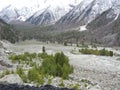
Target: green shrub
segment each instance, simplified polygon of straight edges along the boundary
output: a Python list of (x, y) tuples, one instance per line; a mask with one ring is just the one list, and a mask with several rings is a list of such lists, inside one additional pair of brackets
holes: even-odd
[(15, 74), (15, 73), (12, 69), (11, 74)]
[(0, 78), (4, 77), (5, 75), (9, 75), (11, 72), (8, 70), (4, 71), (3, 71), (0, 76)]
[(48, 76), (48, 80), (47, 84), (50, 85), (52, 81), (53, 77), (52, 78), (49, 74)]
[(48, 57), (47, 53), (39, 53), (38, 56), (39, 57), (43, 59), (47, 58)]
[(61, 79), (60, 82), (59, 86), (61, 87), (65, 87), (65, 85), (63, 81), (63, 79)]
[(108, 52), (110, 53), (110, 56), (113, 56), (113, 51)]
[(79, 90), (80, 85), (78, 84), (74, 84), (70, 85), (70, 88), (72, 88), (76, 90)]
[(45, 81), (44, 80), (44, 75), (40, 74), (39, 75), (37, 83), (41, 85), (43, 85)]
[(24, 64), (28, 64), (30, 62), (35, 58), (37, 57), (37, 54), (35, 53), (24, 52), (26, 53), (18, 55), (14, 54), (11, 54), (9, 57), (10, 61), (11, 59), (13, 63), (14, 61), (14, 63), (17, 62), (20, 64), (20, 63)]
[(91, 54), (95, 55), (108, 56), (113, 56), (113, 51), (109, 51), (104, 49), (106, 48), (99, 50), (96, 49), (96, 50), (85, 48), (86, 49), (82, 49), (78, 51), (84, 54)]
[(9, 54), (9, 59), (12, 60), (13, 63), (17, 62), (15, 61), (19, 59), (18, 58), (17, 55), (13, 54), (11, 54), (10, 56)]
[(44, 82), (44, 76), (38, 72), (37, 68), (35, 67), (34, 67), (28, 71), (28, 79), (31, 81), (35, 82), (39, 84), (43, 84)]
[(5, 72), (5, 75), (9, 75), (10, 73), (9, 69), (8, 71), (7, 69)]
[[(31, 66), (31, 67), (34, 66), (33, 68), (29, 70), (27, 75), (25, 74), (23, 69), (22, 68), (18, 68), (16, 71), (19, 76), (21, 77), (24, 82), (27, 82), (29, 80), (31, 83), (32, 81), (37, 83), (39, 84), (43, 84), (44, 80), (44, 79), (43, 75), (47, 75), (56, 76), (62, 77), (63, 79), (67, 79), (69, 78), (69, 74), (73, 73), (73, 65), (72, 67), (69, 63), (69, 58), (66, 56), (65, 56), (63, 52), (59, 53), (57, 53), (54, 55), (49, 55), (46, 53), (40, 53), (38, 54), (34, 53), (30, 53), (26, 52), (23, 54), (18, 55), (14, 54), (9, 56), (10, 59), (21, 64), (25, 64)], [(43, 59), (42, 64), (41, 66), (37, 65), (36, 64), (32, 59), (36, 58), (39, 57)]]
[(5, 75), (4, 71), (0, 76), (0, 78), (4, 77)]
[(54, 55), (47, 55), (46, 58), (44, 57), (46, 59), (44, 59), (40, 68), (40, 72), (44, 74), (47, 74), (55, 76), (59, 76), (65, 79), (68, 79), (68, 75), (72, 73), (73, 71), (73, 67), (69, 64), (69, 60), (67, 56), (66, 57), (62, 51), (61, 53), (57, 53), (53, 56)]
[(39, 74), (35, 67), (34, 67), (28, 71), (28, 79), (31, 81), (37, 81), (39, 76)]
[(25, 74), (23, 69), (22, 68), (18, 68), (16, 71), (16, 73), (20, 76), (24, 83), (25, 82), (26, 83), (27, 82), (27, 78), (26, 74)]
[(67, 47), (67, 41), (66, 41), (63, 43), (65, 47), (66, 45)]

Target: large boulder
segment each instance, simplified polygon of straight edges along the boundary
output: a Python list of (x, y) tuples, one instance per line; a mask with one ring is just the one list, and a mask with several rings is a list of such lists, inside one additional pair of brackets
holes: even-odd
[[(23, 82), (21, 78), (20, 79), (19, 75), (15, 74), (9, 74), (11, 75), (7, 75), (0, 79), (0, 83), (4, 83), (15, 84), (15, 83), (19, 84), (23, 84)], [(1, 89), (0, 88), (0, 90), (1, 90)]]
[(89, 89), (90, 90), (102, 90), (100, 86), (98, 85), (95, 86)]

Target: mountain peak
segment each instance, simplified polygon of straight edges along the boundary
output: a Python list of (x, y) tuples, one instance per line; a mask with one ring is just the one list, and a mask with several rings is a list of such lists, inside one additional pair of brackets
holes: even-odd
[[(56, 13), (58, 9), (59, 10), (60, 10), (62, 11), (58, 12), (58, 15), (55, 13), (56, 15), (54, 16), (58, 16), (59, 18), (64, 15), (72, 9), (73, 7), (70, 6), (73, 5), (73, 6), (78, 4), (83, 0), (64, 0), (66, 1), (60, 0), (29, 0), (23, 1), (25, 0), (19, 0), (21, 1), (16, 0), (16, 2), (12, 3), (4, 8), (0, 13), (0, 17), (4, 19), (8, 22), (13, 20), (17, 20), (24, 21), (31, 17), (33, 15), (37, 12), (38, 12), (48, 7), (53, 13), (53, 15), (55, 11)], [(16, 15), (17, 12), (18, 15)], [(16, 13), (14, 13), (15, 11)], [(5, 17), (7, 18), (4, 18)]]
[(65, 26), (66, 28), (66, 25), (68, 29), (68, 27), (79, 26), (86, 25), (96, 18), (104, 12), (110, 9), (110, 8), (113, 9), (115, 15), (116, 13), (116, 15), (119, 14), (120, 10), (120, 4), (119, 0), (85, 0), (83, 1), (69, 12), (56, 23), (56, 24), (64, 27)]

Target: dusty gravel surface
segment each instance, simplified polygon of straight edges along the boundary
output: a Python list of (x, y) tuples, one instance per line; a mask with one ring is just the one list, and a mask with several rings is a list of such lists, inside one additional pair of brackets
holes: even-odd
[[(80, 54), (73, 54), (72, 55), (71, 50), (76, 50), (80, 49), (74, 46), (66, 46), (55, 44), (48, 44), (39, 42), (32, 40), (34, 41), (29, 41), (17, 43), (14, 45), (10, 45), (6, 47), (8, 47), (14, 52), (18, 54), (25, 52), (34, 52), (38, 53), (42, 52), (42, 47), (45, 46), (46, 50), (46, 52), (50, 54), (55, 54), (53, 53), (62, 51), (69, 57), (71, 65), (73, 65), (75, 69), (74, 73), (72, 74), (73, 80), (79, 81), (84, 78), (89, 80), (96, 84), (98, 84), (102, 89), (103, 90), (120, 90), (120, 61), (116, 60), (119, 56), (108, 57), (104, 56), (86, 55)], [(113, 49), (116, 53), (120, 53), (120, 50), (117, 50)]]

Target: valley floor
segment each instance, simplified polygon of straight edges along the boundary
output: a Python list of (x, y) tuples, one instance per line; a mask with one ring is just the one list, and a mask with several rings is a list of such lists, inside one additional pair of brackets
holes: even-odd
[[(32, 40), (34, 41), (28, 41), (17, 43), (14, 45), (11, 44), (6, 46), (8, 49), (15, 53), (20, 54), (26, 52), (34, 52), (38, 53), (42, 52), (42, 47), (45, 46), (47, 54), (53, 54), (57, 52), (63, 52), (68, 56), (70, 60), (70, 64), (75, 68), (74, 73), (70, 75), (73, 81), (79, 82), (81, 79), (85, 79), (90, 81), (96, 85), (97, 85), (95, 89), (89, 89), (92, 90), (120, 90), (120, 56), (112, 56), (114, 57), (104, 56), (88, 55), (84, 55), (80, 53), (78, 53), (78, 50), (81, 48), (74, 46), (65, 46), (57, 44), (48, 44), (36, 41)], [(119, 48), (118, 50), (113, 49), (114, 52), (120, 53), (120, 52)], [(73, 50), (74, 50), (74, 53), (70, 52)]]

